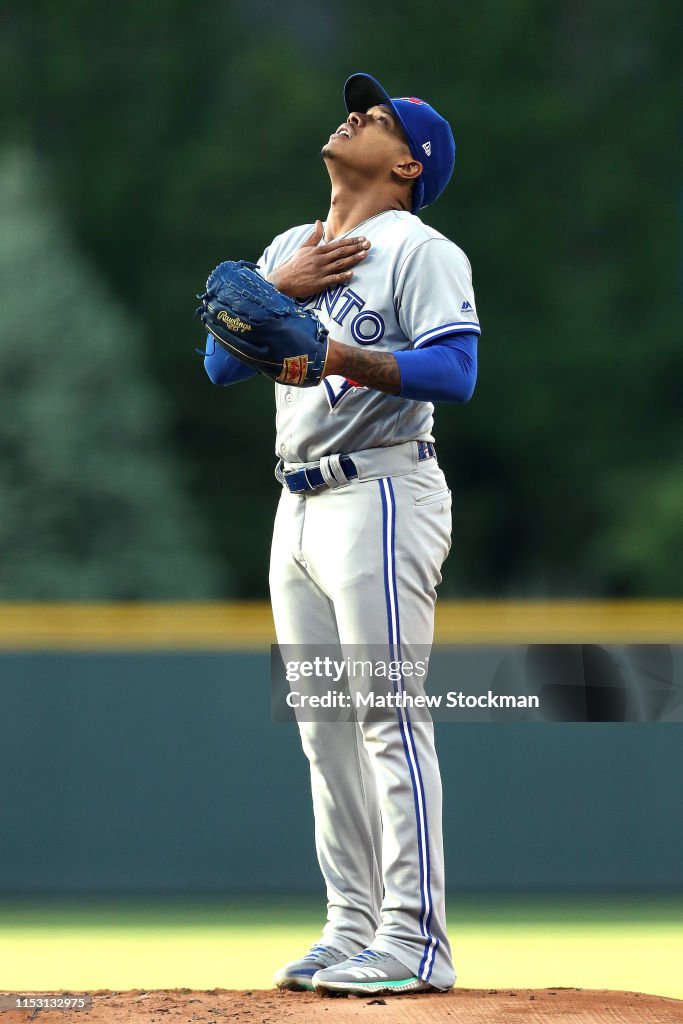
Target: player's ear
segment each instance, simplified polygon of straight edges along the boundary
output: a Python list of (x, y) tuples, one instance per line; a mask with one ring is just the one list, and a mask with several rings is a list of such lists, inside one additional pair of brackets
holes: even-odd
[(406, 182), (411, 182), (415, 180), (422, 174), (423, 168), (422, 164), (410, 155), (401, 159), (393, 166), (393, 171), (400, 180)]

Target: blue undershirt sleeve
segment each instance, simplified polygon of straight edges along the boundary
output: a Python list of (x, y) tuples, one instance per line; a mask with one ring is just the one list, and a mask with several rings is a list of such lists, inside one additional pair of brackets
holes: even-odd
[(440, 337), (413, 350), (398, 351), (395, 355), (401, 377), (400, 397), (422, 401), (467, 402), (473, 394), (477, 376), (477, 347), (478, 335), (473, 332), (455, 332)]
[(258, 371), (246, 365), (233, 356), (229, 352), (216, 342), (211, 334), (207, 334), (205, 349), (204, 367), (208, 376), (213, 383), (220, 386), (227, 386), (250, 378), (256, 375)]
[[(477, 347), (478, 335), (473, 332), (461, 332), (442, 336), (418, 349), (399, 352), (395, 354), (401, 376), (401, 388), (400, 397), (423, 401), (467, 402), (472, 395), (477, 377)], [(212, 382), (219, 386), (227, 386), (254, 377), (258, 371), (243, 364), (215, 342), (214, 338), (208, 333), (206, 341), (204, 365), (207, 374)]]

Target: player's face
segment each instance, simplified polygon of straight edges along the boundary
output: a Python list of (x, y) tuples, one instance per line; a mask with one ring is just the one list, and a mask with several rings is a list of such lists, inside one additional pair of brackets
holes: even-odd
[(403, 160), (412, 158), (408, 144), (400, 125), (386, 105), (372, 106), (366, 113), (355, 112), (349, 113), (347, 119), (332, 135), (322, 151), (323, 157), (370, 173), (387, 171)]

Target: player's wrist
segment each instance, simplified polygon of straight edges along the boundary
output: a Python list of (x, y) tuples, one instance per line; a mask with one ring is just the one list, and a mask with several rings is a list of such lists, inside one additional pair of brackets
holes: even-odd
[(266, 281), (279, 291), (283, 292), (282, 284), (280, 276), (277, 270), (274, 270), (266, 276)]
[(346, 375), (343, 367), (344, 355), (342, 351), (348, 347), (328, 336), (328, 343), (327, 354), (323, 376), (340, 375)]

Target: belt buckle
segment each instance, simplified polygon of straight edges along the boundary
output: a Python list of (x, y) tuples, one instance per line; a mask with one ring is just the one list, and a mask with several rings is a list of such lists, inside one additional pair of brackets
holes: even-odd
[(283, 481), (290, 493), (297, 494), (316, 492), (324, 484), (316, 484), (310, 479), (307, 468), (303, 468), (283, 473)]
[(284, 473), (284, 483), (290, 493), (295, 494), (303, 493), (310, 490), (310, 485), (305, 475), (305, 471), (297, 470)]

